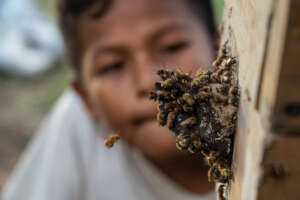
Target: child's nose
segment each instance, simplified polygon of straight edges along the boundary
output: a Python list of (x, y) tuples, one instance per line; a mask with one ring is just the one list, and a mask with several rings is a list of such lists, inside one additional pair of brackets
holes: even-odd
[(156, 75), (156, 71), (158, 67), (155, 64), (151, 59), (145, 56), (141, 56), (137, 61), (136, 63), (134, 76), (137, 97), (140, 98), (148, 97), (150, 93), (154, 88), (154, 83), (160, 78)]

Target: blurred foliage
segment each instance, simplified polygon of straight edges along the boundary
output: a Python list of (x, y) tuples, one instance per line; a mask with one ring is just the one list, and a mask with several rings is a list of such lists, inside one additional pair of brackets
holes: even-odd
[(39, 6), (41, 10), (45, 12), (48, 16), (53, 17), (53, 16), (55, 13), (56, 12), (55, 9), (56, 0), (33, 0), (36, 1), (38, 6)]
[(221, 23), (222, 15), (223, 15), (223, 11), (225, 3), (224, 0), (212, 0), (214, 8), (214, 10), (216, 18), (216, 22), (219, 24)]

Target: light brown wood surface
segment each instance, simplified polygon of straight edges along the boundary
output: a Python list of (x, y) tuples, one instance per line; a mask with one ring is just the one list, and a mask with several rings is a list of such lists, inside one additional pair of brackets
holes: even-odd
[(228, 40), (233, 56), (237, 57), (239, 62), (238, 75), (241, 95), (237, 133), (235, 139), (235, 145), (233, 166), (234, 178), (229, 188), (229, 199), (236, 200), (252, 200), (256, 199), (265, 200), (277, 200), (281, 199), (296, 200), (300, 199), (300, 155), (297, 151), (298, 145), (300, 148), (300, 124), (297, 106), (300, 101), (300, 71), (299, 67), (300, 51), (300, 0), (226, 0), (225, 5), (225, 11), (222, 38), (223, 43)]

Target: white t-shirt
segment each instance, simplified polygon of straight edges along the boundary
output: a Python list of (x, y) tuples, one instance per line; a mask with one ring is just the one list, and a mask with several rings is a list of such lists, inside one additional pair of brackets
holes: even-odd
[(3, 191), (2, 196), (3, 200), (120, 200), (197, 200), (216, 200), (214, 192), (206, 195), (196, 195), (182, 189), (154, 167), (136, 150), (131, 149), (122, 141), (117, 143), (113, 149), (107, 149), (103, 144), (104, 138), (108, 133), (108, 129), (104, 128), (105, 126), (98, 127), (89, 116), (76, 93), (70, 90), (64, 94), (42, 126), (42, 128), (31, 142)]

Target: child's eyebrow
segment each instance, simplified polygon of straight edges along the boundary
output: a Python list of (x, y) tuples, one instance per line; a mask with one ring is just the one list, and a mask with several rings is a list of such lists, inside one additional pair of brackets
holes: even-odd
[(123, 54), (127, 52), (127, 48), (125, 46), (119, 45), (109, 44), (111, 45), (103, 45), (96, 47), (94, 52), (94, 56), (96, 56), (103, 53), (110, 53)]
[(184, 24), (174, 23), (176, 24), (172, 24), (165, 26), (164, 26), (159, 29), (152, 35), (151, 36), (150, 42), (157, 40), (166, 34), (170, 32), (180, 30), (184, 30), (186, 26)]

